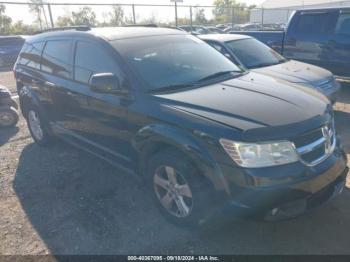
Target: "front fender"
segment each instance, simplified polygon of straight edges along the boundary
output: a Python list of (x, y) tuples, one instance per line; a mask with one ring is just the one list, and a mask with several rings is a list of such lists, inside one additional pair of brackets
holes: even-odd
[(139, 130), (132, 142), (134, 148), (139, 152), (143, 159), (147, 159), (151, 152), (148, 148), (154, 148), (154, 145), (165, 145), (174, 148), (183, 153), (191, 159), (202, 174), (210, 180), (216, 190), (223, 190), (227, 193), (229, 193), (229, 188), (219, 167), (214, 159), (213, 159), (204, 143), (198, 139), (191, 133), (176, 127), (164, 124), (151, 124)]

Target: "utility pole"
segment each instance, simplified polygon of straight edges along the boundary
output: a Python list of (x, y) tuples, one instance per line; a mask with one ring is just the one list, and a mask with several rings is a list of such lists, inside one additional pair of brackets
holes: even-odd
[(178, 23), (177, 12), (177, 1), (175, 0), (175, 23), (176, 27), (178, 27)]
[(132, 9), (133, 19), (133, 23), (136, 24), (136, 20), (135, 11), (135, 6), (136, 5), (132, 4)]
[(192, 10), (192, 6), (190, 6), (190, 20), (191, 32), (192, 34), (193, 28), (193, 21)]
[(49, 4), (47, 4), (49, 15), (50, 20), (51, 24), (51, 27), (54, 28), (54, 23), (52, 14), (51, 5)]

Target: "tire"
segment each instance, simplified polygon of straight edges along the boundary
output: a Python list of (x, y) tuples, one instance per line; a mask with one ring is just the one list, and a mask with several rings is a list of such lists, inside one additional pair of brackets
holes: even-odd
[(0, 126), (3, 127), (12, 127), (16, 125), (19, 119), (18, 113), (16, 109), (12, 107), (8, 107), (10, 108), (1, 108), (0, 111)]
[(27, 125), (31, 135), (33, 139), (38, 145), (43, 146), (48, 146), (52, 145), (53, 141), (53, 138), (49, 131), (49, 126), (47, 122), (42, 116), (38, 109), (34, 106), (30, 106), (27, 111), (26, 116)]
[[(182, 154), (173, 150), (166, 150), (158, 153), (151, 157), (149, 161), (147, 173), (148, 187), (155, 202), (161, 213), (171, 222), (179, 226), (196, 227), (204, 223), (206, 219), (208, 211), (210, 211), (210, 197), (212, 190), (208, 181), (198, 173), (198, 169)], [(175, 180), (171, 179), (175, 174)]]

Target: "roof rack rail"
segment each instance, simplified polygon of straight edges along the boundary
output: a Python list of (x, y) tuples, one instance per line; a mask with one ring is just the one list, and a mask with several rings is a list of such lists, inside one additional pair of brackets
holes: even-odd
[(38, 34), (48, 32), (61, 31), (70, 30), (83, 31), (87, 31), (91, 30), (91, 28), (90, 26), (80, 25), (78, 26), (72, 26), (58, 27), (50, 28), (34, 32), (34, 34)]
[(128, 25), (124, 25), (124, 27), (158, 27), (158, 25), (154, 24), (126, 24)]

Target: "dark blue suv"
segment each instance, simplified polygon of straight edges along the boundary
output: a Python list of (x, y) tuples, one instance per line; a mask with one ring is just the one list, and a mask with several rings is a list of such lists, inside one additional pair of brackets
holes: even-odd
[(295, 216), (338, 195), (342, 190), (347, 173), (346, 158), (336, 134), (332, 109), (328, 99), (321, 94), (306, 87), (294, 85), (268, 76), (244, 71), (203, 41), (182, 31), (164, 28), (123, 27), (70, 30), (45, 33), (31, 37), (26, 41), (14, 68), (21, 108), (33, 138), (40, 145), (49, 145), (55, 137), (59, 137), (111, 163), (124, 172), (141, 176), (159, 208), (166, 217), (179, 224), (196, 224), (225, 207), (230, 208), (237, 215), (257, 215), (268, 220), (275, 220)]

